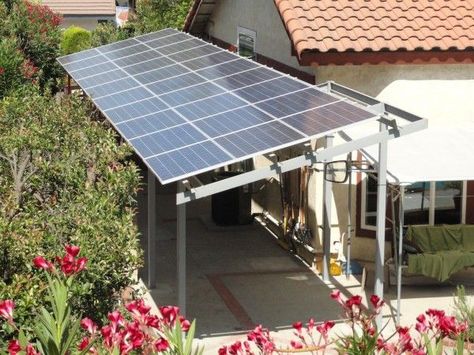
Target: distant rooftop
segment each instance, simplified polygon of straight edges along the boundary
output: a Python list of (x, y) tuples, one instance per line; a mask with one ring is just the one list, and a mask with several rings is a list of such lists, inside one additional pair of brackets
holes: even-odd
[(83, 0), (79, 1), (63, 0), (43, 0), (42, 3), (50, 8), (54, 11), (59, 13), (65, 16), (94, 16), (98, 15), (115, 16), (115, 0), (105, 0), (101, 1), (97, 0)]

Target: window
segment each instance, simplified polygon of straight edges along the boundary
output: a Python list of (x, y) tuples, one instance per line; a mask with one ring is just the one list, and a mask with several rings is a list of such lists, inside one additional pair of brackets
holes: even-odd
[(238, 27), (238, 36), (237, 41), (238, 51), (239, 55), (256, 60), (255, 46), (256, 40), (256, 32), (242, 27)]
[[(405, 211), (404, 218), (405, 225), (430, 224), (454, 224), (465, 223), (466, 206), (466, 182), (460, 181), (451, 181), (447, 182), (420, 182), (405, 186), (403, 193), (404, 211)], [(377, 181), (374, 176), (369, 175), (362, 181), (361, 222), (362, 229), (375, 230), (376, 222), (377, 194)]]

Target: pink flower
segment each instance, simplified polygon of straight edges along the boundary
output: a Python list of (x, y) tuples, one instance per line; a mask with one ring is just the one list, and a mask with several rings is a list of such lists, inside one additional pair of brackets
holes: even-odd
[(334, 321), (326, 321), (322, 324), (317, 326), (316, 328), (319, 333), (325, 338), (327, 338), (329, 331), (334, 327), (335, 323)]
[(372, 295), (370, 298), (370, 301), (372, 305), (376, 311), (379, 311), (382, 306), (384, 305), (384, 301), (381, 299), (376, 295)]
[(362, 301), (362, 297), (359, 295), (355, 295), (351, 297), (345, 303), (348, 308), (352, 308), (352, 306), (360, 307)]
[(303, 348), (303, 344), (300, 342), (292, 340), (290, 343), (290, 346), (291, 344), (292, 348), (297, 349), (301, 349)]
[(342, 295), (341, 297), (341, 292), (338, 290), (333, 290), (330, 295), (331, 298), (341, 304), (343, 304)]
[(218, 353), (218, 355), (227, 355), (228, 353), (228, 351), (227, 346), (221, 346), (223, 347), (219, 348)]
[(191, 323), (186, 319), (182, 316), (179, 316), (180, 325), (182, 330), (182, 331), (187, 332), (189, 329), (191, 325)]
[(159, 338), (155, 343), (155, 347), (158, 352), (162, 352), (166, 351), (169, 347), (169, 344), (167, 340), (163, 338)]
[(13, 321), (13, 310), (15, 306), (15, 303), (11, 300), (0, 301), (0, 316), (7, 320), (11, 322)]
[(36, 349), (34, 348), (32, 344), (28, 344), (26, 348), (26, 354), (29, 355), (40, 355), (40, 353), (36, 351)]
[(10, 341), (8, 347), (8, 352), (10, 355), (14, 355), (18, 354), (21, 350), (21, 347), (19, 341), (16, 339)]
[(307, 328), (310, 333), (314, 328), (315, 326), (315, 322), (314, 318), (310, 318), (308, 321)]
[(126, 305), (126, 309), (131, 313), (136, 316), (144, 316), (148, 314), (151, 308), (145, 304), (143, 299), (138, 299), (140, 300), (133, 301)]
[(97, 329), (97, 325), (90, 319), (86, 317), (87, 318), (82, 319), (80, 323), (81, 327), (92, 335), (96, 333)]
[(84, 257), (81, 257), (76, 261), (75, 266), (74, 273), (78, 273), (84, 269), (85, 269), (86, 264), (88, 260)]
[(303, 325), (302, 326), (302, 322), (298, 321), (298, 322), (293, 323), (293, 325), (292, 325), (295, 330), (299, 333), (301, 333)]
[(40, 256), (36, 256), (33, 260), (33, 264), (36, 268), (48, 270), (52, 268), (52, 266), (51, 262), (47, 261), (44, 257)]
[(65, 248), (66, 253), (74, 258), (79, 254), (80, 248), (78, 246), (70, 245), (66, 245)]
[(179, 308), (175, 306), (164, 306), (159, 308), (159, 310), (162, 316), (164, 321), (167, 325), (174, 326), (175, 320), (176, 320), (179, 313)]
[(78, 347), (79, 350), (82, 351), (88, 347), (90, 343), (90, 339), (88, 337), (84, 337), (79, 344)]

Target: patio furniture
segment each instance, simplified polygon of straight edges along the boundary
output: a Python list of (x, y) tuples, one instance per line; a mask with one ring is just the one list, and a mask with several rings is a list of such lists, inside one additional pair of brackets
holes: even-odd
[(408, 272), (412, 274), (420, 274), (437, 279), (442, 282), (447, 280), (453, 274), (467, 267), (474, 266), (474, 225), (450, 225), (428, 226), (408, 226), (406, 239), (418, 250), (418, 253), (408, 255)]

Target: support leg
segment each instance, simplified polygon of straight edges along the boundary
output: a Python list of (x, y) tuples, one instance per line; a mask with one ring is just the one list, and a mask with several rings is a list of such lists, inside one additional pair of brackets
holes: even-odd
[[(386, 193), (387, 189), (386, 185), (387, 163), (387, 140), (383, 140), (379, 145), (378, 163), (377, 170), (378, 183), (377, 190), (377, 205), (376, 228), (376, 246), (375, 269), (375, 277), (374, 294), (383, 299), (384, 275), (384, 265), (385, 243), (386, 202)], [(382, 322), (382, 314), (379, 314), (376, 320), (379, 330)], [(380, 128), (381, 132), (387, 128), (381, 122)]]
[[(181, 204), (177, 206), (177, 281), (178, 301), (178, 305), (180, 308), (182, 315), (186, 314), (186, 204)], [(178, 182), (178, 192), (184, 192), (184, 187), (182, 183)]]
[(156, 269), (157, 265), (156, 250), (156, 179), (152, 171), (149, 169), (147, 173), (147, 243), (147, 272), (148, 276), (147, 281), (147, 287), (151, 289), (156, 287)]
[(402, 265), (403, 259), (402, 261), (403, 251), (403, 238), (404, 216), (404, 204), (403, 206), (404, 198), (404, 187), (400, 185), (399, 210), (399, 226), (398, 230), (399, 234), (398, 247), (398, 253), (397, 276), (397, 312), (396, 319), (397, 325), (400, 325), (401, 303), (401, 293), (402, 271)]
[[(324, 250), (323, 259), (323, 281), (329, 281), (330, 252), (331, 240), (331, 218), (332, 196), (332, 183), (324, 179), (323, 184), (323, 252)], [(333, 136), (326, 136), (326, 148), (333, 146)]]

